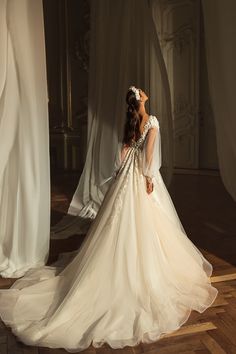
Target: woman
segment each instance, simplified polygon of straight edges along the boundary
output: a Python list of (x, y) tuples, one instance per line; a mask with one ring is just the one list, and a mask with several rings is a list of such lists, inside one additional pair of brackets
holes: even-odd
[(145, 109), (145, 103), (148, 98), (144, 92), (132, 86), (127, 92), (127, 118), (122, 147), (119, 151), (113, 179), (97, 215), (83, 243), (76, 256), (64, 270), (60, 271), (55, 267), (45, 267), (29, 272), (8, 290), (1, 290), (0, 313), (3, 320), (24, 343), (55, 348), (61, 347), (71, 352), (77, 352), (85, 349), (92, 343), (94, 347), (99, 347), (105, 342), (114, 348), (121, 348), (127, 345), (133, 346), (142, 341), (146, 343), (156, 341), (165, 334), (178, 329), (188, 318), (192, 310), (203, 312), (214, 302), (218, 291), (211, 285), (209, 277), (212, 273), (212, 266), (188, 238), (181, 224), (159, 171), (161, 162), (159, 122), (155, 116), (148, 115)]

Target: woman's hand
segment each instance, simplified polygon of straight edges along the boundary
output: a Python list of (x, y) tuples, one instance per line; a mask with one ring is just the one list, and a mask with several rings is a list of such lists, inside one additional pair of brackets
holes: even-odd
[(154, 188), (152, 180), (150, 177), (146, 177), (146, 190), (148, 194), (152, 193)]

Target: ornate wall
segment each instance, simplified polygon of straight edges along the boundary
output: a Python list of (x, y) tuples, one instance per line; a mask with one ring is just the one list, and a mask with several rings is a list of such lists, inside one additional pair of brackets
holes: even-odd
[(49, 102), (50, 130), (50, 153), (52, 168), (71, 170), (82, 170), (85, 159), (86, 151), (87, 129), (87, 108), (88, 86), (89, 46), (89, 4), (88, 0), (44, 0), (44, 10), (45, 30), (47, 57), (48, 90)]
[(195, 169), (202, 168), (217, 168), (216, 146), (214, 124), (209, 95), (205, 56), (204, 37), (202, 22), (201, 4), (200, 0), (160, 0), (158, 6), (155, 6), (155, 16), (159, 26), (159, 36), (161, 40), (161, 45), (166, 65), (170, 83), (174, 125), (175, 150), (174, 161), (175, 167)]

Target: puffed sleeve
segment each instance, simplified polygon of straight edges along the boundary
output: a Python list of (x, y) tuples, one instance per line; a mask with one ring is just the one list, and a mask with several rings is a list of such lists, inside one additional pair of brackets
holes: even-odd
[(151, 178), (155, 177), (161, 166), (161, 140), (159, 123), (155, 116), (153, 117), (145, 139), (143, 148), (142, 153), (142, 171), (143, 175)]

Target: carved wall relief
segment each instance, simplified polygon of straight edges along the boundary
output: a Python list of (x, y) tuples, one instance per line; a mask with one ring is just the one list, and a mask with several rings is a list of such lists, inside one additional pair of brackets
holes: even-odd
[(170, 1), (162, 0), (160, 8), (161, 12), (160, 36), (162, 49), (167, 69), (170, 84), (174, 125), (175, 150), (174, 159), (175, 167), (194, 168), (198, 167), (199, 134), (198, 133), (198, 110), (199, 100), (198, 96), (199, 50), (199, 1), (181, 0)]
[(156, 4), (155, 19), (158, 24), (160, 41), (163, 54), (167, 69), (170, 84), (172, 104), (175, 145), (174, 163), (176, 168), (217, 168), (217, 154), (214, 123), (214, 119), (211, 108), (208, 84), (204, 38), (201, 4), (201, 0), (161, 0)]
[(44, 11), (45, 31), (47, 58), (48, 86), (49, 102), (50, 132), (51, 164), (53, 168), (60, 169), (76, 170), (81, 171), (83, 167), (86, 155), (87, 135), (87, 112), (88, 90), (89, 46), (89, 32), (90, 24), (89, 19), (90, 13), (89, 0), (44, 0)]

